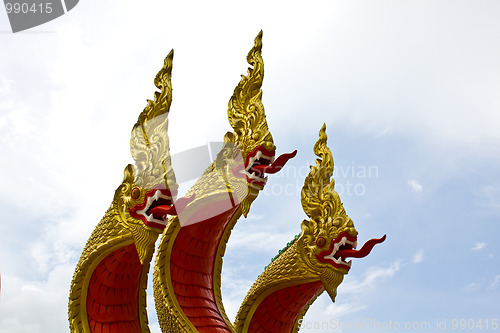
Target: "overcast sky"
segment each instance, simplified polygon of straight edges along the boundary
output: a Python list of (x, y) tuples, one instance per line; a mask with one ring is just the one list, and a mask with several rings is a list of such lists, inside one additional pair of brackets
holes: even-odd
[[(232, 91), (247, 67), (246, 55), (259, 31), (263, 30), (265, 73), (263, 100), (269, 125), (279, 154), (297, 149), (299, 153), (280, 174), (270, 175), (266, 189), (253, 204), (248, 218), (239, 221), (229, 241), (223, 267), (223, 302), (232, 319), (249, 287), (274, 255), (300, 230), (300, 223), (305, 217), (300, 205), (300, 188), (314, 157), (312, 150), (322, 123), (327, 125), (328, 143), (334, 155), (336, 187), (359, 233), (359, 242), (386, 234), (388, 239), (364, 259), (354, 259), (353, 267), (339, 288), (335, 304), (323, 294), (308, 311), (301, 332), (326, 332), (353, 331), (386, 332), (389, 322), (416, 328), (429, 322), (431, 331), (441, 331), (443, 320), (451, 333), (455, 319), (485, 327), (500, 319), (500, 246), (498, 241), (500, 209), (500, 19), (500, 1), (470, 0), (279, 2), (241, 2), (97, 1), (85, 0), (61, 18), (22, 33), (12, 34), (5, 11), (0, 10), (0, 261), (2, 284), (0, 303), (0, 333), (68, 332), (67, 298), (73, 272), (87, 238), (105, 212), (122, 177), (124, 165), (133, 162), (129, 150), (130, 129), (154, 92), (153, 79), (171, 48), (175, 49), (169, 134), (172, 154), (221, 139), (229, 127), (226, 110)], [(151, 332), (159, 333), (150, 283), (148, 304)]]

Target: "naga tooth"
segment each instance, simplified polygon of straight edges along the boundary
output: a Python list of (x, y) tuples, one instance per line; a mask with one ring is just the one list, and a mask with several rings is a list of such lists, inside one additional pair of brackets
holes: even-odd
[(275, 160), (275, 156), (272, 156), (270, 159), (270, 164), (272, 164)]
[(259, 152), (258, 150), (255, 156), (255, 160), (256, 160), (260, 159), (262, 155), (262, 151), (259, 150)]
[(357, 247), (357, 241), (353, 243), (353, 249), (356, 249)]
[(340, 245), (345, 245), (347, 240), (347, 238), (345, 237), (343, 237), (340, 243), (342, 244)]
[(256, 160), (255, 155), (254, 157), (250, 157), (249, 162), (249, 164), (251, 167)]
[(268, 177), (267, 175), (264, 179), (264, 183), (265, 181), (267, 184)]
[(334, 250), (332, 254), (335, 254), (338, 250), (340, 246), (340, 244), (339, 243), (335, 243), (334, 246)]

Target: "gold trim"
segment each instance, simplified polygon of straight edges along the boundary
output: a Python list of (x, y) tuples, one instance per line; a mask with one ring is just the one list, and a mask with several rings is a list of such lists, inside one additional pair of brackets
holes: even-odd
[(227, 243), (229, 239), (231, 233), (238, 220), (242, 216), (242, 211), (241, 207), (237, 207), (239, 208), (233, 213), (233, 216), (227, 226), (220, 240), (217, 252), (214, 266), (213, 283), (213, 287), (215, 299), (219, 311), (230, 330), (234, 332), (235, 330), (233, 325), (229, 319), (225, 311), (222, 300), (221, 285), (221, 278), (223, 261), (223, 257), (225, 253)]

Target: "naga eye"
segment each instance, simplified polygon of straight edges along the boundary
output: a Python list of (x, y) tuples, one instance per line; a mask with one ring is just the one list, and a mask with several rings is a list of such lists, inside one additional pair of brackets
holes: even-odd
[(316, 245), (319, 247), (324, 247), (326, 244), (326, 239), (323, 237), (318, 237), (316, 241)]
[(140, 196), (141, 192), (139, 188), (135, 187), (131, 192), (131, 197), (134, 199), (138, 199)]
[(236, 160), (240, 158), (242, 153), (241, 154), (241, 150), (238, 149), (234, 151), (233, 155), (233, 159)]

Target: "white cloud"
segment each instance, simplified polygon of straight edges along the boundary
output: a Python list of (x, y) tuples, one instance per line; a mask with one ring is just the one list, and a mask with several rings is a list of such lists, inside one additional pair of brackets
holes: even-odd
[(474, 282), (469, 283), (465, 288), (465, 291), (470, 292), (474, 292), (482, 288), (483, 287), (485, 287), (490, 290), (497, 289), (500, 284), (500, 275), (497, 275), (493, 278), (488, 278), (489, 282), (484, 279), (485, 278), (481, 279), (482, 283)]
[(241, 279), (238, 274), (228, 272), (228, 269), (224, 269), (224, 271), (221, 279), (223, 302), (226, 313), (231, 320), (234, 320), (242, 302), (247, 293), (254, 282), (249, 279)]
[(67, 308), (69, 287), (73, 272), (74, 267), (70, 266), (58, 266), (53, 269), (49, 275), (47, 281), (28, 281), (6, 274), (2, 274), (2, 298), (0, 304), (0, 332), (31, 333), (40, 333), (49, 332), (60, 333), (67, 332), (69, 328), (67, 317)]
[(481, 250), (487, 246), (487, 243), (483, 242), (477, 242), (474, 247), (471, 248), (471, 250), (476, 250), (474, 251)]
[(351, 294), (356, 294), (363, 293), (375, 287), (377, 283), (381, 280), (388, 279), (392, 278), (400, 269), (402, 261), (397, 260), (388, 267), (373, 267), (367, 270), (361, 279), (350, 279), (341, 284), (339, 288), (341, 287), (342, 293)]
[(350, 313), (356, 312), (364, 309), (368, 306), (364, 305), (358, 304), (353, 303), (339, 304), (334, 303), (329, 305), (325, 311), (325, 313), (332, 316), (332, 317), (337, 319), (342, 317)]
[(413, 257), (413, 263), (416, 264), (417, 264), (423, 261), (424, 259), (424, 250), (421, 250), (417, 252)]
[(480, 198), (481, 205), (489, 209), (490, 210), (497, 211), (497, 213), (500, 209), (500, 190), (499, 188), (492, 185), (487, 185), (481, 187), (478, 192), (478, 195)]
[(257, 251), (262, 252), (277, 253), (286, 244), (291, 241), (293, 236), (287, 234), (281, 233), (277, 233), (269, 234), (269, 232), (261, 231), (260, 232), (242, 233), (235, 233), (228, 243), (228, 250), (245, 251)]
[(422, 192), (423, 188), (421, 184), (416, 180), (411, 180), (407, 182), (412, 192), (417, 192), (415, 193)]
[[(222, 138), (228, 127), (225, 111), (232, 89), (247, 66), (244, 59), (256, 33), (263, 27), (266, 68), (264, 99), (271, 130), (276, 138), (286, 139), (310, 131), (316, 133), (321, 122), (340, 124), (351, 132), (370, 131), (380, 139), (399, 139), (401, 133), (431, 142), (426, 148), (438, 149), (459, 143), (462, 151), (480, 152), (497, 146), (500, 120), (497, 91), (499, 46), (495, 41), (498, 24), (493, 7), (461, 2), (461, 6), (451, 7), (444, 2), (414, 4), (410, 7), (394, 3), (390, 6), (329, 1), (327, 7), (297, 3), (283, 5), (257, 1), (258, 12), (241, 25), (250, 8), (227, 2), (225, 11), (209, 3), (189, 4), (152, 2), (142, 6), (130, 3), (119, 6), (99, 4), (99, 11), (89, 2), (82, 2), (71, 13), (48, 24), (55, 34), (3, 35), (0, 65), (0, 137), (3, 144), (0, 169), (0, 194), (4, 209), (15, 207), (30, 217), (38, 216), (36, 229), (19, 222), (14, 232), (0, 236), (19, 240), (1, 255), (17, 254), (22, 242), (23, 256), (14, 270), (33, 262), (32, 276), (22, 277), (9, 275), (3, 260), (3, 274), (0, 331), (12, 333), (67, 332), (66, 297), (75, 260), (94, 226), (104, 213), (121, 178), (123, 167), (132, 160), (128, 150), (129, 131), (153, 90), (152, 79), (170, 49), (175, 48), (173, 80), (174, 90), (170, 130), (172, 149), (178, 151)], [(248, 229), (230, 239), (228, 250), (272, 255), (291, 239), (286, 233), (269, 229), (259, 231)], [(397, 260), (391, 266), (373, 268), (350, 284), (348, 279), (340, 287), (343, 293), (360, 294), (396, 274), (402, 264)], [(224, 301), (229, 313), (240, 305), (241, 289), (247, 290), (249, 281), (233, 276), (222, 277), (231, 295)], [(349, 303), (331, 310), (345, 313), (363, 308), (361, 303)], [(152, 332), (159, 332), (152, 299), (148, 297)], [(286, 210), (290, 207), (262, 197), (254, 203), (265, 201), (268, 207)], [(414, 193), (424, 191), (418, 181), (410, 180), (407, 184)], [(270, 212), (253, 208), (258, 213), (251, 223), (267, 218)], [(39, 94), (51, 99), (45, 104), (37, 102)], [(422, 262), (423, 254), (413, 256), (413, 263)], [(496, 198), (487, 187), (485, 197)], [(169, 21), (164, 20), (165, 13), (171, 13)], [(500, 284), (496, 276), (492, 286)]]
[(497, 287), (500, 283), (500, 275), (496, 275), (493, 280), (493, 281), (490, 285), (490, 289), (494, 289), (497, 288)]
[(484, 287), (490, 290), (497, 289), (500, 284), (500, 275), (496, 275), (493, 279), (488, 278), (489, 282), (485, 280), (487, 279), (482, 279), (482, 283), (474, 282), (470, 283), (465, 287), (465, 291), (470, 292), (474, 292)]
[[(393, 278), (403, 264), (401, 260), (397, 260), (387, 267), (371, 267), (359, 277), (355, 276), (350, 276), (343, 281), (338, 288), (337, 293), (337, 298), (335, 303), (331, 303), (329, 296), (325, 293), (319, 297), (311, 307), (304, 317), (304, 322), (331, 322), (331, 320), (342, 320), (351, 314), (368, 308), (366, 302), (369, 294), (377, 290), (377, 285), (383, 281)], [(319, 331), (327, 333), (331, 331)]]
[(0, 76), (0, 94), (7, 94), (11, 93), (10, 81), (6, 78), (2, 76)]
[(265, 215), (259, 214), (249, 213), (246, 219), (250, 221), (253, 220), (261, 220), (264, 216)]
[(471, 283), (470, 283), (466, 286), (465, 290), (469, 292), (472, 292), (477, 290), (482, 286), (479, 283), (473, 282)]

